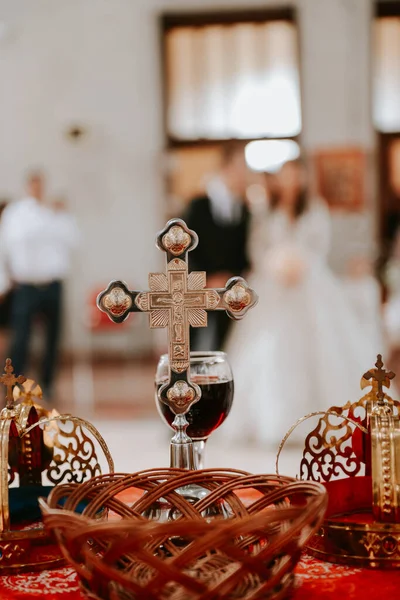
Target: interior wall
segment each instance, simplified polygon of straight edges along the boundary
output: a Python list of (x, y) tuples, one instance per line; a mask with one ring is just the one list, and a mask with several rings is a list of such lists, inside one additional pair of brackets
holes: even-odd
[[(219, 8), (250, 7), (244, 0), (215, 1), (210, 0), (70, 0), (61, 3), (48, 0), (4, 0), (0, 4), (0, 136), (0, 196), (15, 198), (20, 195), (24, 173), (30, 168), (42, 167), (49, 176), (49, 196), (63, 194), (80, 225), (83, 237), (73, 276), (69, 282), (66, 312), (66, 345), (78, 348), (86, 344), (87, 338), (82, 324), (88, 291), (108, 283), (111, 278), (125, 279), (132, 286), (147, 287), (147, 273), (163, 265), (162, 258), (153, 246), (154, 234), (163, 224), (166, 212), (162, 183), (163, 145), (160, 52), (158, 16), (163, 10), (210, 10)], [(307, 151), (332, 145), (357, 144), (373, 154), (374, 138), (371, 123), (369, 49), (371, 9), (371, 0), (297, 0), (302, 65), (303, 125), (302, 141)], [(149, 347), (152, 339), (144, 316), (136, 321), (132, 345), (139, 349)], [(67, 129), (77, 124), (87, 133), (76, 143), (66, 136)], [(275, 0), (250, 3), (255, 7), (283, 4)]]

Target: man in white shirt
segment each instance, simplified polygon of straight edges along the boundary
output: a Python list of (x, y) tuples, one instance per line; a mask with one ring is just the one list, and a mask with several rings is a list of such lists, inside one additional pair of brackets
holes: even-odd
[(51, 396), (58, 351), (62, 310), (62, 294), (63, 282), (69, 270), (71, 254), (78, 241), (78, 230), (73, 219), (61, 206), (51, 207), (44, 203), (44, 180), (40, 173), (32, 173), (27, 180), (27, 197), (8, 206), (3, 213), (0, 228), (0, 295), (5, 294), (9, 289), (14, 288), (11, 319), (12, 335), (10, 354), (16, 374), (27, 374), (27, 365), (32, 326), (37, 317), (42, 320), (45, 330), (45, 350), (40, 383), (47, 397)]

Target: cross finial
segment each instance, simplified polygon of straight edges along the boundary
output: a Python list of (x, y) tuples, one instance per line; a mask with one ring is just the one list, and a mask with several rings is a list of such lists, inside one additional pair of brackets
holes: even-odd
[(17, 384), (22, 384), (26, 381), (26, 377), (21, 375), (17, 376), (14, 374), (14, 370), (11, 359), (7, 358), (4, 370), (4, 374), (0, 377), (0, 381), (6, 388), (6, 408), (11, 409), (14, 403), (13, 394), (13, 387)]
[(390, 381), (395, 377), (395, 373), (391, 371), (387, 371), (383, 368), (384, 366), (382, 359), (382, 355), (380, 353), (377, 357), (377, 361), (375, 364), (376, 368), (370, 370), (365, 373), (363, 377), (367, 380), (371, 379), (377, 381), (377, 390), (376, 395), (378, 402), (382, 403), (384, 400), (385, 394), (383, 390), (383, 386), (390, 388)]

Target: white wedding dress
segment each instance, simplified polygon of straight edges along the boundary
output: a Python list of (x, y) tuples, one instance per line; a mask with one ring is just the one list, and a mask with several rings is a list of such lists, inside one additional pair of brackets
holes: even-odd
[[(233, 407), (221, 434), (231, 441), (249, 440), (275, 447), (297, 419), (309, 413), (356, 400), (361, 397), (360, 382), (362, 374), (374, 365), (377, 353), (382, 351), (380, 338), (373, 339), (363, 330), (339, 281), (328, 268), (326, 260), (330, 241), (330, 218), (328, 210), (323, 203), (313, 202), (305, 213), (292, 223), (283, 212), (276, 210), (257, 222), (252, 245), (254, 271), (248, 280), (259, 296), (259, 302), (242, 321), (234, 325), (226, 349), (232, 366), (235, 384), (235, 395)], [(295, 270), (299, 278), (296, 284), (285, 284), (285, 275), (288, 271)]]

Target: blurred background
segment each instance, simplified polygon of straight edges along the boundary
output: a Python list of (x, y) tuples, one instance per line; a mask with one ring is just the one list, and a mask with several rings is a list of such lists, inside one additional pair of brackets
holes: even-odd
[[(155, 234), (169, 218), (183, 215), (193, 197), (204, 194), (209, 175), (218, 170), (226, 141), (240, 141), (249, 172), (246, 199), (251, 213), (268, 201), (268, 182), (287, 160), (306, 157), (311, 191), (329, 206), (332, 234), (328, 262), (335, 275), (345, 283), (356, 302), (370, 292), (366, 281), (376, 282), (389, 364), (400, 373), (400, 276), (397, 237), (400, 220), (400, 1), (345, 0), (226, 0), (68, 0), (1, 0), (0, 5), (0, 198), (4, 208), (26, 196), (26, 183), (33, 172), (39, 172), (45, 184), (45, 201), (55, 207), (61, 202), (63, 210), (73, 217), (80, 234), (64, 289), (61, 349), (52, 396), (57, 409), (89, 416), (109, 432), (117, 447), (119, 427), (138, 436), (159, 435), (165, 442), (163, 465), (168, 461), (168, 430), (160, 423), (154, 400), (154, 375), (159, 356), (166, 348), (165, 330), (149, 330), (147, 315), (134, 314), (123, 326), (114, 325), (95, 309), (96, 295), (113, 279), (124, 279), (132, 289), (147, 290), (147, 273), (164, 269), (164, 256), (154, 247)], [(36, 375), (45, 343), (39, 318), (33, 323), (27, 375)], [(12, 320), (4, 287), (0, 354), (5, 358), (12, 333)]]

